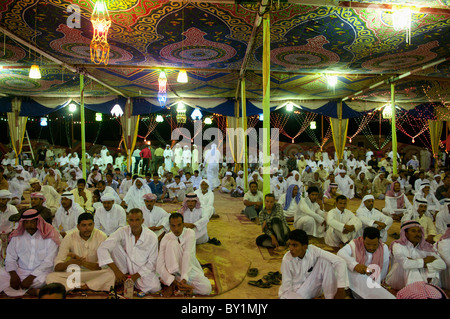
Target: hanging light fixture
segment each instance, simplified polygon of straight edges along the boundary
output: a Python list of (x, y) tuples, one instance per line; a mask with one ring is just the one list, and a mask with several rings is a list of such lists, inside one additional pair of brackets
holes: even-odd
[(405, 30), (406, 34), (405, 33), (406, 42), (407, 44), (411, 43), (411, 29), (412, 15), (412, 11), (410, 8), (406, 7), (401, 7), (399, 8), (393, 8), (392, 17), (392, 23), (394, 30), (399, 31)]
[(292, 112), (293, 110), (294, 105), (291, 103), (287, 103), (286, 105), (286, 109), (288, 112)]
[[(182, 83), (187, 83), (188, 81), (187, 73), (186, 70), (182, 69), (178, 72), (177, 82)], [(181, 34), (183, 38), (182, 41), (182, 49), (180, 53), (182, 58), (182, 68), (184, 65), (184, 57), (183, 53), (184, 49), (184, 7), (182, 10), (182, 32)]]
[(392, 117), (392, 109), (391, 104), (386, 104), (383, 109), (382, 114), (382, 115), (384, 119), (391, 119)]
[(315, 121), (311, 121), (310, 124), (310, 129), (315, 130), (316, 128), (316, 122)]
[(204, 119), (204, 123), (207, 125), (213, 124), (212, 123), (212, 119), (209, 117), (208, 117)]
[(178, 123), (186, 123), (186, 108), (185, 104), (181, 101), (179, 101), (177, 107), (177, 113), (176, 118)]
[(111, 20), (108, 13), (107, 6), (104, 0), (97, 0), (91, 17), (91, 21), (93, 28), (93, 37), (90, 46), (91, 61), (97, 64), (103, 64), (107, 65), (109, 61), (109, 55), (110, 47), (107, 41), (108, 32), (111, 25)]
[(48, 125), (48, 121), (46, 117), (41, 117), (40, 120), (40, 126), (44, 127)]
[(118, 104), (114, 105), (114, 106), (111, 111), (112, 116), (118, 117), (123, 115), (123, 111), (119, 104)]
[(335, 75), (327, 75), (326, 77), (328, 86), (329, 86), (333, 88), (336, 86), (338, 81), (338, 77)]
[(41, 79), (41, 74), (40, 70), (39, 65), (35, 64), (31, 66), (29, 74), (29, 78), (34, 79)]
[(96, 113), (95, 116), (96, 116), (95, 119), (97, 121), (102, 121), (102, 113)]
[(264, 117), (262, 112), (260, 115), (259, 113), (259, 120), (262, 121), (264, 120)]
[(164, 71), (161, 71), (159, 75), (158, 81), (159, 85), (158, 100), (161, 106), (165, 106), (167, 99), (167, 77)]
[(193, 112), (192, 111), (191, 118), (194, 120), (201, 120), (203, 116), (201, 112), (197, 107), (196, 110), (195, 108)]
[(156, 122), (158, 123), (162, 123), (164, 120), (162, 116), (161, 115), (157, 115), (156, 118)]

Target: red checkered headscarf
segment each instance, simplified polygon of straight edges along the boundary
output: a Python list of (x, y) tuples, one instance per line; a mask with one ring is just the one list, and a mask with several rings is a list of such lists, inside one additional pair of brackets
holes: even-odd
[(10, 235), (10, 241), (14, 237), (22, 235), (25, 231), (24, 221), (29, 220), (38, 219), (37, 228), (40, 232), (43, 239), (51, 238), (58, 246), (60, 243), (60, 236), (57, 230), (50, 224), (45, 221), (37, 210), (33, 209), (27, 209), (22, 215), (19, 221), (19, 225), (16, 230), (12, 231)]
[(446, 294), (442, 289), (437, 286), (427, 283), (423, 281), (419, 281), (408, 285), (399, 291), (396, 295), (396, 299), (449, 299)]

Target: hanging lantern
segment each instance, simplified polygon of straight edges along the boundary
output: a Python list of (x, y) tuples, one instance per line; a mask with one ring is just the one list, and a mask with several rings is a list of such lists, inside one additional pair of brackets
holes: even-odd
[(30, 69), (29, 76), (29, 78), (34, 79), (41, 79), (41, 71), (40, 73), (39, 65), (32, 65)]
[(286, 108), (286, 109), (288, 112), (292, 112), (293, 110), (294, 105), (291, 103), (287, 103)]
[(207, 126), (208, 125), (212, 124), (212, 119), (210, 117), (206, 117), (208, 118), (205, 118), (204, 122)]
[(383, 110), (382, 115), (384, 119), (391, 119), (392, 117), (392, 108), (390, 104), (386, 104)]
[(180, 101), (177, 106), (177, 113), (176, 118), (178, 123), (186, 123), (186, 107), (184, 103)]
[(182, 83), (187, 83), (188, 81), (187, 73), (186, 70), (180, 70), (177, 78), (177, 82)]
[(48, 125), (48, 122), (46, 117), (41, 117), (40, 120), (40, 126), (44, 127)]
[(123, 111), (119, 104), (117, 104), (112, 108), (111, 112), (112, 116), (114, 116), (118, 117), (123, 115)]
[(164, 71), (161, 71), (158, 80), (159, 85), (158, 100), (161, 106), (165, 106), (165, 105), (167, 101), (167, 90), (166, 92), (167, 84), (167, 79), (166, 75)]
[(327, 81), (327, 85), (330, 87), (334, 88), (337, 84), (338, 80), (338, 77), (334, 75), (327, 75), (326, 77)]
[(107, 41), (108, 32), (111, 25), (111, 19), (110, 19), (106, 4), (104, 0), (98, 0), (95, 4), (94, 10), (91, 17), (91, 21), (93, 28), (93, 37), (90, 46), (91, 61), (97, 64), (103, 64), (107, 65), (109, 61), (109, 55), (110, 47)]
[(156, 122), (158, 123), (162, 123), (164, 120), (162, 116), (161, 115), (157, 115), (156, 118)]
[(196, 108), (193, 112), (192, 111), (191, 118), (194, 120), (201, 120), (203, 116), (200, 110)]
[(311, 121), (310, 124), (310, 129), (315, 130), (316, 128), (316, 122), (315, 121)]
[(77, 108), (76, 104), (72, 103), (70, 104), (69, 105), (69, 111), (70, 113), (74, 113), (76, 110), (76, 106)]
[(96, 113), (95, 116), (95, 120), (98, 121), (102, 121), (102, 113)]
[(262, 121), (264, 120), (264, 117), (262, 112), (260, 115), (259, 113), (259, 120)]
[(392, 14), (392, 23), (394, 30), (399, 31), (405, 30), (406, 34), (405, 33), (406, 42), (407, 44), (411, 43), (411, 28), (412, 16), (412, 12), (410, 8), (398, 8), (400, 9), (395, 9)]

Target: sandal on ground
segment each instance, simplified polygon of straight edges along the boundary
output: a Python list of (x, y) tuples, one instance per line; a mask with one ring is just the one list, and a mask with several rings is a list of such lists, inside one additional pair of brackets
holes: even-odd
[(257, 276), (259, 272), (257, 268), (250, 268), (247, 273), (248, 276), (251, 277), (255, 277)]
[(218, 239), (214, 237), (215, 238), (210, 238), (208, 242), (209, 243), (213, 244), (217, 246), (220, 246), (221, 244), (221, 243)]
[(255, 286), (259, 288), (270, 288), (272, 286), (269, 282), (265, 282), (261, 279), (260, 279), (256, 281), (249, 281), (248, 284)]

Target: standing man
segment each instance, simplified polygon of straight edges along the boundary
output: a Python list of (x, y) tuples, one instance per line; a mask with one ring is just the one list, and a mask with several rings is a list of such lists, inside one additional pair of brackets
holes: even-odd
[(155, 157), (154, 164), (154, 170), (156, 173), (158, 169), (164, 162), (164, 149), (163, 149), (160, 144), (156, 149), (154, 153), (154, 159)]
[(133, 174), (138, 174), (138, 171), (139, 163), (141, 159), (140, 154), (141, 150), (136, 146), (135, 150), (133, 151), (132, 156), (135, 160), (135, 166), (134, 164)]
[(150, 149), (150, 146), (146, 147), (143, 148), (139, 154), (143, 162), (142, 169), (142, 173), (145, 177), (145, 175), (150, 168), (151, 171), (150, 162), (152, 159), (152, 153)]

